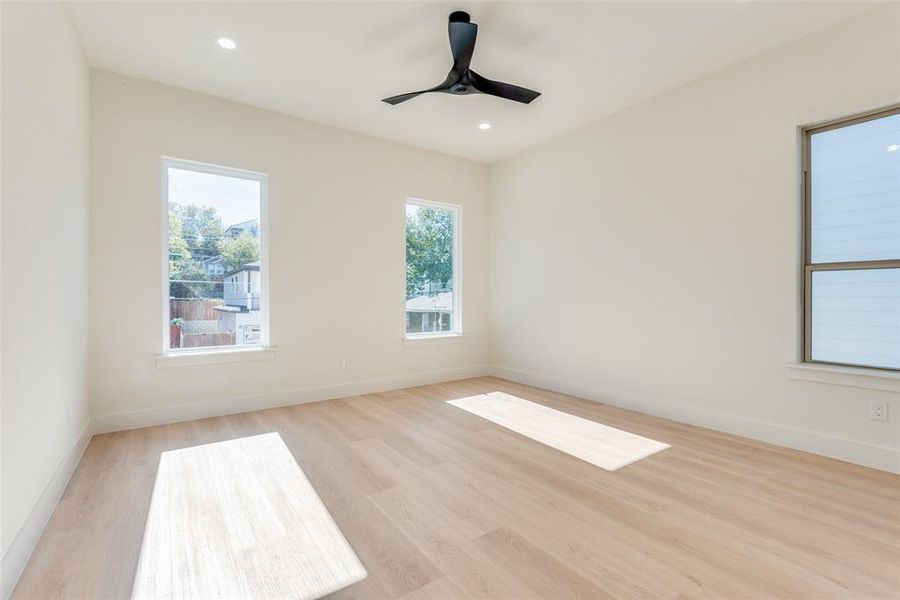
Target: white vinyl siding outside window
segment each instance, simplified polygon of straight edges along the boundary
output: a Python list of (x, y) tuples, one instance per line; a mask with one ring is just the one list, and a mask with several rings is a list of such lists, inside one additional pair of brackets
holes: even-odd
[(804, 361), (875, 368), (900, 370), (900, 107), (804, 131), (804, 185), (805, 225), (804, 264)]

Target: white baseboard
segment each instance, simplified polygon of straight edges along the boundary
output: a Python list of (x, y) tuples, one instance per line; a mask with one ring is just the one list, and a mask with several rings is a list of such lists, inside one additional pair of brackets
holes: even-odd
[(12, 592), (33, 551), (37, 544), (65, 489), (67, 484), (92, 436), (91, 425), (88, 421), (71, 450), (58, 466), (21, 528), (0, 560), (0, 598), (7, 599)]
[(104, 433), (225, 415), (351, 396), (481, 376), (487, 375), (491, 370), (486, 365), (465, 367), (341, 383), (322, 386), (301, 388), (263, 394), (202, 401), (135, 411), (112, 413), (95, 416), (93, 420), (93, 433)]
[(893, 448), (872, 445), (802, 429), (742, 416), (718, 412), (690, 405), (678, 403), (621, 390), (532, 371), (528, 371), (502, 366), (493, 366), (490, 373), (501, 378), (661, 417), (820, 455), (894, 473), (900, 473), (900, 451)]

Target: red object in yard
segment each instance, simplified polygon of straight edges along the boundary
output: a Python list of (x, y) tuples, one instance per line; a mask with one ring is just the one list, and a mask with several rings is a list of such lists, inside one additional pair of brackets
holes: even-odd
[(182, 329), (181, 325), (175, 324), (170, 324), (170, 348), (181, 348), (181, 337)]

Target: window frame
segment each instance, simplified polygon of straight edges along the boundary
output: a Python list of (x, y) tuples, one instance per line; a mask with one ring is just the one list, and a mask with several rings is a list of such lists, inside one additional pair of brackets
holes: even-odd
[[(462, 301), (462, 236), (461, 232), (463, 207), (460, 205), (411, 197), (407, 197), (403, 204), (402, 238), (403, 242), (403, 257), (402, 315), (401, 323), (403, 339), (407, 341), (459, 337), (464, 336)], [(406, 325), (406, 209), (409, 204), (425, 208), (432, 208), (451, 212), (452, 234), (452, 268), (453, 302), (451, 320), (453, 326), (450, 331), (442, 332), (431, 332), (407, 333)]]
[[(162, 357), (168, 357), (255, 351), (272, 348), (270, 332), (269, 302), (268, 199), (268, 185), (266, 173), (166, 156), (161, 156), (161, 250), (162, 280), (161, 291), (162, 339)], [(254, 181), (258, 182), (260, 186), (259, 226), (260, 268), (260, 339), (258, 344), (201, 347), (197, 348), (170, 348), (169, 263), (169, 183), (168, 168), (173, 168)]]
[(802, 236), (801, 253), (802, 281), (802, 341), (801, 346), (802, 362), (814, 365), (830, 365), (863, 369), (879, 372), (898, 373), (900, 369), (866, 365), (812, 359), (812, 274), (817, 271), (842, 270), (868, 270), (900, 268), (900, 258), (877, 260), (828, 262), (812, 263), (812, 210), (811, 137), (816, 134), (894, 115), (900, 114), (900, 105), (893, 105), (888, 107), (837, 119), (801, 128)]

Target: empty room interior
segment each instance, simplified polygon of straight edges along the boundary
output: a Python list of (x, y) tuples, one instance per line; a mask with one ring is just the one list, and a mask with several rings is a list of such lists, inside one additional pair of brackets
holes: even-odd
[(2, 173), (0, 599), (402, 599), (406, 600), (727, 599), (900, 599), (900, 2), (836, 1), (265, 1), (4, 1), (0, 2)]

